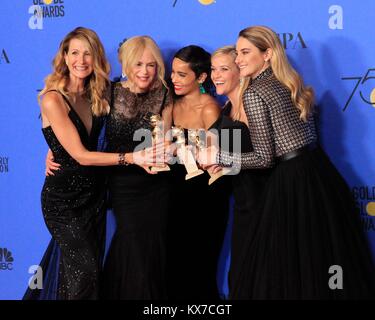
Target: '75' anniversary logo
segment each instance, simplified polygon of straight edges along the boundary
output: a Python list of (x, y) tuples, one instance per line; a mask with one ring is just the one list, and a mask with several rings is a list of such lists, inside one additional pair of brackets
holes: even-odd
[[(344, 77), (340, 79), (345, 80), (350, 80), (356, 83), (349, 97), (344, 106), (343, 111), (345, 111), (348, 107), (353, 97), (357, 91), (358, 90), (359, 90), (359, 94), (362, 100), (362, 101), (375, 107), (375, 89), (374, 82), (371, 82), (371, 80), (375, 79), (375, 70), (374, 68), (369, 68), (364, 76), (350, 77)], [(371, 87), (369, 88), (370, 83), (371, 85), (372, 83), (372, 89)], [(369, 95), (368, 93), (370, 89), (371, 89), (371, 91)], [(370, 99), (367, 99), (368, 95)]]

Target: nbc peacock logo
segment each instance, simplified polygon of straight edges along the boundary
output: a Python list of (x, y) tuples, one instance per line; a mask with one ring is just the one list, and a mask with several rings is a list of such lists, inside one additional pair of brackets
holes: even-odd
[(6, 248), (0, 248), (0, 271), (3, 270), (13, 270), (13, 264), (14, 260), (12, 256), (12, 253)]

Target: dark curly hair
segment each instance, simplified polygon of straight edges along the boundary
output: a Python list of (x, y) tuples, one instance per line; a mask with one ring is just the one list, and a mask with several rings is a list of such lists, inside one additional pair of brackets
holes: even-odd
[(212, 95), (213, 91), (213, 84), (211, 78), (211, 54), (209, 53), (201, 47), (196, 45), (190, 45), (185, 47), (184, 47), (179, 50), (175, 53), (174, 58), (177, 58), (189, 64), (189, 66), (194, 73), (197, 80), (202, 73), (208, 74), (206, 78), (202, 85), (207, 93)]

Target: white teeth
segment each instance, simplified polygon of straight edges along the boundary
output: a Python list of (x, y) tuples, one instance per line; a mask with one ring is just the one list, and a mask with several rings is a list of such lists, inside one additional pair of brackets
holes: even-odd
[(225, 83), (223, 82), (217, 82), (214, 84), (219, 85), (221, 85)]

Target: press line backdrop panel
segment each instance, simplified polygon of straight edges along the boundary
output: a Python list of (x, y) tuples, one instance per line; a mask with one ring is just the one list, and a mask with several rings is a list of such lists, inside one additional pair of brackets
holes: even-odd
[[(197, 44), (211, 52), (221, 46), (235, 43), (238, 31), (248, 26), (258, 24), (270, 26), (277, 32), (294, 67), (303, 75), (305, 82), (315, 87), (319, 114), (319, 129), (323, 146), (350, 186), (361, 210), (361, 217), (375, 256), (375, 152), (374, 148), (375, 132), (375, 64), (374, 20), (372, 14), (375, 10), (375, 2), (371, 0), (356, 1), (346, 0), (333, 1), (279, 0), (262, 1), (236, 0), (115, 0), (111, 1), (89, 0), (20, 0), (2, 2), (0, 40), (0, 261), (0, 299), (21, 299), (31, 274), (27, 273), (30, 266), (38, 264), (50, 238), (41, 214), (40, 193), (44, 178), (44, 163), (47, 147), (42, 135), (36, 94), (43, 86), (43, 79), (51, 70), (51, 62), (61, 40), (70, 31), (79, 25), (95, 29), (103, 42), (112, 67), (111, 78), (120, 76), (120, 66), (117, 60), (118, 45), (125, 38), (144, 34), (152, 36), (161, 47), (169, 71), (172, 54), (184, 45)], [(229, 263), (229, 229), (219, 264), (218, 281), (221, 292), (227, 294), (226, 276)]]

